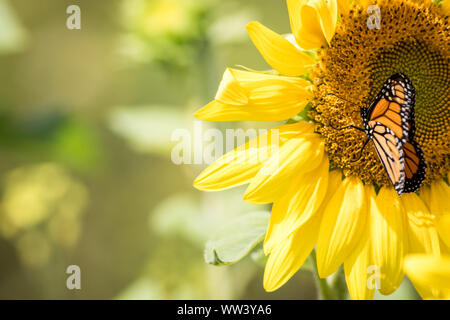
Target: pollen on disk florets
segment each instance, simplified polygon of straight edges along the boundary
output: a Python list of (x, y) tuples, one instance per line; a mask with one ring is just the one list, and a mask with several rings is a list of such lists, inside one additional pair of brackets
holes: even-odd
[(385, 81), (392, 75), (399, 72), (405, 74), (411, 79), (416, 90), (415, 109), (416, 134), (415, 138), (422, 148), (428, 168), (426, 183), (446, 176), (450, 169), (450, 101), (448, 90), (450, 83), (449, 73), (450, 35), (448, 24), (449, 17), (445, 15), (441, 7), (429, 1), (401, 0), (379, 0), (374, 3), (380, 8), (381, 20), (380, 29), (368, 28), (367, 21), (369, 15), (364, 8), (354, 5), (348, 16), (343, 16), (329, 47), (318, 50), (319, 63), (311, 75), (314, 82), (314, 94), (313, 109), (310, 115), (319, 123), (318, 130), (324, 137), (332, 165), (343, 169), (346, 175), (357, 174), (364, 182), (372, 182), (380, 186), (390, 183), (373, 146), (369, 144), (358, 161), (352, 162), (360, 156), (360, 151), (366, 138), (365, 134), (353, 129), (335, 130), (351, 124), (362, 127), (360, 108), (367, 107), (377, 94)]

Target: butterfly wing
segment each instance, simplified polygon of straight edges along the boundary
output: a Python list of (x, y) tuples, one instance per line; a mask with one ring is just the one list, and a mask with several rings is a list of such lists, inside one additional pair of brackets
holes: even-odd
[(369, 108), (367, 121), (375, 121), (387, 127), (400, 139), (402, 144), (406, 142), (406, 140), (411, 134), (414, 135), (414, 129), (411, 125), (411, 118), (413, 117), (415, 98), (415, 90), (409, 78), (401, 74), (395, 74), (387, 80), (380, 92)]
[(397, 193), (400, 194), (403, 192), (405, 183), (404, 157), (404, 153), (400, 139), (395, 134), (395, 133), (383, 124), (378, 122), (370, 121), (369, 125), (373, 130), (372, 141), (379, 158), (389, 177)]
[(418, 143), (414, 140), (408, 140), (402, 147), (404, 155), (405, 161), (404, 159), (405, 182), (404, 188), (403, 192), (408, 193), (417, 191), (420, 187), (425, 178), (426, 172), (427, 167), (424, 159), (424, 155), (422, 150)]

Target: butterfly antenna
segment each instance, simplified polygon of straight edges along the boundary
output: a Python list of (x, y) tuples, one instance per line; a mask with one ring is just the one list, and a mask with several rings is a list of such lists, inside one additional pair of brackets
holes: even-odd
[[(334, 127), (330, 122), (330, 127), (331, 127), (336, 130), (341, 130), (349, 128), (353, 128), (363, 132), (365, 132), (365, 130), (356, 126), (352, 125), (347, 126), (340, 128), (338, 128)], [(355, 104), (355, 103), (345, 99), (333, 93), (327, 93), (327, 95), (332, 95), (336, 97), (349, 103), (351, 103)]]
[(356, 103), (343, 98), (333, 93), (327, 93), (327, 95), (331, 95), (336, 97), (342, 100), (352, 104), (356, 104)]
[(359, 157), (355, 160), (352, 160), (349, 162), (353, 163), (359, 161), (361, 159), (363, 152), (363, 151), (370, 139), (368, 138), (365, 142), (362, 148), (361, 148)]
[(342, 130), (350, 128), (356, 129), (362, 132), (366, 132), (365, 131), (364, 129), (353, 125), (349, 125), (341, 128), (338, 128), (334, 127), (330, 122), (329, 126), (334, 129), (337, 130)]

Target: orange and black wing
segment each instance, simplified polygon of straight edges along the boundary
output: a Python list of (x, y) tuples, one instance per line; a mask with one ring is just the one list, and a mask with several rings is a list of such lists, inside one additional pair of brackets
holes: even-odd
[(400, 141), (392, 131), (381, 123), (376, 123), (373, 127), (374, 131), (372, 141), (380, 160), (388, 175), (395, 189), (398, 194), (414, 192), (419, 189), (425, 178), (427, 169), (423, 152), (419, 144), (414, 140), (409, 140), (402, 145)]
[(427, 169), (426, 164), (424, 159), (424, 155), (422, 150), (418, 143), (414, 140), (409, 140), (402, 146), (404, 157), (405, 183), (403, 192), (408, 193), (417, 191), (420, 187), (425, 178)]
[(397, 193), (400, 194), (404, 191), (405, 179), (404, 161), (405, 161), (404, 153), (400, 139), (395, 134), (395, 133), (383, 124), (377, 122), (373, 123), (373, 134), (372, 141), (379, 158), (389, 177)]
[(415, 91), (410, 79), (402, 74), (395, 74), (387, 80), (380, 92), (369, 108), (367, 121), (375, 121), (389, 128), (400, 140), (402, 144), (406, 142), (407, 138), (413, 133), (414, 129), (411, 125), (411, 120), (414, 116)]

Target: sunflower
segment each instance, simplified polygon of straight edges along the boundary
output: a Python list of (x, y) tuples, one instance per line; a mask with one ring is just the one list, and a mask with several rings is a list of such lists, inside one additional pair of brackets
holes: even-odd
[[(372, 299), (376, 287), (368, 285), (373, 267), (377, 268), (380, 294), (388, 295), (395, 291), (404, 277), (404, 259), (407, 254), (430, 254), (437, 257), (448, 250), (437, 230), (436, 222), (441, 216), (450, 215), (448, 177), (450, 169), (450, 121), (448, 89), (449, 85), (449, 59), (448, 0), (440, 4), (425, 0), (378, 0), (373, 3), (380, 12), (380, 28), (368, 28), (368, 19), (373, 9), (367, 1), (355, 0), (351, 4), (346, 0), (287, 0), (292, 35), (282, 36), (257, 22), (248, 23), (247, 29), (251, 39), (265, 60), (274, 70), (267, 72), (232, 69), (226, 70), (214, 100), (196, 112), (197, 119), (212, 121), (288, 121), (227, 154), (206, 168), (193, 183), (200, 190), (215, 191), (249, 183), (243, 200), (256, 204), (274, 203), (264, 243), (264, 251), (268, 258), (265, 268), (263, 285), (268, 292), (278, 289), (301, 267), (308, 256), (315, 250), (317, 272), (320, 278), (329, 277), (343, 265), (349, 294), (352, 299)], [(372, 101), (388, 77), (399, 72), (408, 75), (416, 89), (415, 115), (416, 121), (416, 140), (422, 147), (428, 168), (425, 182), (417, 192), (397, 195), (373, 147), (368, 147), (360, 154), (365, 138), (363, 133), (356, 130), (338, 130), (334, 128), (355, 124), (362, 127), (360, 109)], [(267, 142), (269, 137), (277, 139), (278, 147), (275, 152)], [(263, 152), (267, 157), (253, 157), (254, 152)], [(419, 292), (424, 296), (433, 295), (427, 289)]]

